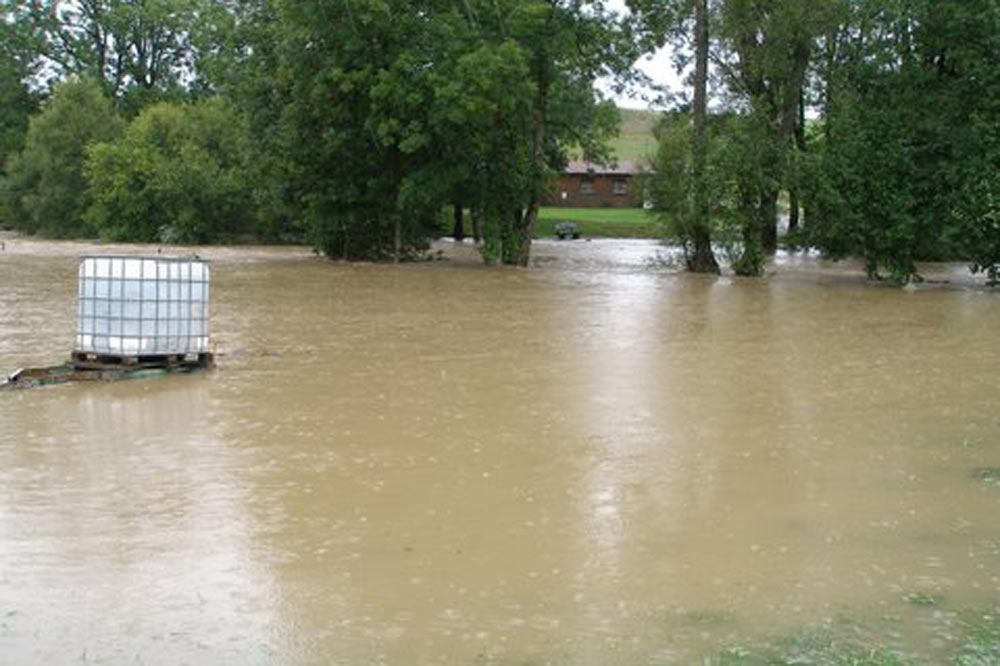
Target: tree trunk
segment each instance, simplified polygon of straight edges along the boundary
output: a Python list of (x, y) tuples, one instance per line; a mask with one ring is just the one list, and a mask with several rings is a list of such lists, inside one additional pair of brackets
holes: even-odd
[(543, 172), (544, 154), (544, 145), (546, 130), (546, 122), (548, 95), (548, 84), (547, 77), (542, 73), (533, 115), (532, 160), (532, 182), (530, 199), (519, 226), (520, 240), (517, 257), (511, 262), (524, 267), (529, 265), (531, 246), (535, 223), (540, 205), (540, 189)]
[(744, 277), (758, 277), (762, 274), (763, 256), (760, 247), (760, 243), (762, 235), (760, 209), (757, 193), (751, 190), (741, 187), (739, 193), (739, 210), (745, 221), (742, 227), (742, 251), (734, 262), (732, 267), (735, 274)]
[[(795, 159), (796, 139), (802, 103), (805, 74), (811, 53), (809, 40), (800, 36), (794, 45), (793, 52), (792, 71), (790, 77), (785, 83), (780, 97), (775, 100), (778, 104), (778, 137), (784, 157), (781, 167), (786, 183), (790, 174), (789, 159)], [(762, 233), (762, 249), (768, 255), (773, 255), (777, 249), (778, 230), (777, 207), (778, 190), (769, 190), (762, 193), (761, 210), (763, 224)], [(798, 221), (798, 192), (789, 192), (794, 213), (790, 212), (789, 231), (793, 214), (797, 227)]]
[(800, 210), (799, 191), (797, 185), (794, 185), (789, 188), (789, 203), (790, 207), (788, 225), (788, 232), (792, 233), (798, 230), (800, 223)]
[(534, 198), (524, 213), (521, 224), (520, 254), (518, 265), (527, 267), (530, 259), (530, 252), (534, 229), (540, 204), (538, 198)]
[(511, 210), (503, 210), (500, 214), (500, 221), (501, 259), (502, 263), (510, 265), (527, 265), (523, 261), (525, 256), (523, 235), (524, 213), (521, 208), (516, 207)]
[(475, 245), (479, 245), (482, 238), (482, 220), (483, 210), (476, 208), (472, 208), (470, 212), (472, 219), (472, 227), (473, 241)]
[(694, 272), (719, 274), (720, 270), (711, 247), (710, 222), (710, 211), (705, 173), (708, 146), (707, 137), (707, 90), (709, 34), (708, 29), (707, 0), (698, 0), (696, 7), (696, 64), (694, 84), (694, 128), (692, 146), (694, 201), (692, 240), (694, 247), (694, 253), (688, 260), (688, 270)]
[(461, 203), (455, 203), (454, 208), (453, 217), (454, 221), (453, 230), (453, 237), (456, 242), (460, 242), (464, 241), (465, 235), (463, 220), (463, 209)]
[(834, 101), (834, 70), (836, 65), (837, 43), (839, 36), (837, 29), (833, 29), (826, 35), (825, 70), (823, 109), (824, 137), (828, 146), (831, 140), (831, 118)]
[(393, 216), (394, 222), (393, 251), (393, 259), (394, 263), (399, 263), (401, 259), (402, 247), (402, 219), (401, 214), (397, 213)]
[(547, 51), (543, 48), (535, 53), (534, 74), (536, 79), (537, 91), (534, 104), (532, 122), (532, 132), (531, 183), (530, 197), (520, 223), (515, 231), (520, 234), (517, 256), (512, 258), (511, 263), (524, 267), (528, 266), (533, 235), (542, 193), (541, 189), (545, 163), (544, 153), (546, 136), (550, 80), (549, 66), (552, 67)]
[(801, 225), (800, 214), (800, 188), (802, 177), (799, 169), (806, 150), (805, 129), (805, 96), (804, 81), (799, 90), (798, 115), (795, 131), (795, 153), (796, 157), (795, 168), (793, 175), (793, 182), (789, 189), (790, 207), (788, 229), (789, 233), (797, 231)]
[(760, 210), (761, 222), (761, 249), (767, 255), (774, 255), (777, 249), (777, 202), (779, 191), (776, 189), (767, 189), (761, 192)]

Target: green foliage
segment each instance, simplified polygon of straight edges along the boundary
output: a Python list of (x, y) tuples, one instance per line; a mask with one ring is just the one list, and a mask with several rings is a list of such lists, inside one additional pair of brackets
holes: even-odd
[[(618, 123), (617, 109), (594, 94), (593, 82), (599, 74), (624, 74), (633, 51), (618, 22), (597, 1), (391, 0), (214, 3), (203, 0), (100, 1), (78, 3), (36, 2), (17, 7), (10, 22), (34, 38), (34, 60), (49, 77), (88, 72), (135, 120), (126, 137), (92, 149), (87, 173), (95, 199), (78, 230), (59, 233), (91, 233), (95, 224), (107, 238), (186, 240), (222, 239), (247, 230), (274, 241), (310, 239), (329, 256), (356, 259), (405, 258), (419, 253), (437, 227), (434, 216), (443, 205), (457, 203), (472, 210), (488, 258), (517, 264), (526, 262), (537, 208), (554, 174), (565, 164), (570, 147), (597, 161), (611, 158), (607, 143)], [(147, 115), (141, 109), (159, 101), (204, 98), (216, 94), (230, 98), (255, 141), (244, 142), (239, 159), (233, 158), (232, 137), (223, 133), (213, 147), (180, 125), (212, 123), (189, 108), (158, 106)], [(30, 171), (9, 182), (19, 191), (32, 187)], [(247, 207), (254, 208), (253, 225), (246, 225)]]
[(720, 651), (716, 657), (708, 662), (716, 666), (791, 666), (799, 664), (807, 664), (819, 666), (906, 666), (912, 662), (885, 648), (868, 646), (853, 638), (841, 636), (827, 629), (813, 629), (777, 641), (775, 645), (757, 649), (731, 648)]
[(927, 607), (940, 605), (943, 598), (941, 594), (936, 592), (921, 590), (916, 590), (908, 593), (904, 595), (903, 600), (907, 603), (919, 606)]
[[(832, 21), (830, 11), (806, 0), (777, 3), (758, 0), (730, 0), (709, 3), (710, 17), (707, 33), (713, 38), (716, 81), (724, 86), (731, 106), (710, 122), (710, 138), (703, 142), (694, 131), (694, 143), (679, 127), (660, 131), (655, 182), (668, 236), (683, 243), (689, 270), (704, 262), (706, 233), (721, 244), (736, 274), (753, 276), (762, 275), (765, 255), (776, 250), (777, 199), (782, 188), (799, 185), (796, 135), (801, 125), (802, 92), (815, 40)], [(684, 42), (695, 28), (691, 20), (691, 2), (665, 0), (632, 0), (629, 4), (640, 10), (645, 33), (665, 35), (660, 41)], [(700, 92), (695, 79), (695, 130), (701, 126)]]
[[(761, 248), (760, 229), (764, 221), (761, 216), (761, 197), (765, 190), (760, 185), (764, 177), (761, 161), (767, 157), (762, 147), (767, 145), (767, 137), (749, 116), (734, 115), (712, 117), (710, 124), (706, 167), (702, 177), (709, 205), (709, 234), (721, 248), (737, 275), (758, 276), (762, 274), (765, 256)], [(692, 168), (690, 120), (686, 114), (668, 114), (657, 129), (658, 149), (654, 172), (647, 181), (654, 207), (663, 222), (666, 237), (682, 245), (689, 262), (694, 252), (694, 236), (699, 224), (695, 219), (694, 202), (695, 179)]]
[[(512, 98), (511, 91), (517, 91), (515, 112), (505, 117), (494, 113), (482, 120), (480, 133), (486, 135), (488, 150), (477, 162), (487, 165), (472, 184), (484, 222), (484, 259), (526, 265), (538, 207), (548, 191), (554, 174), (566, 164), (569, 149), (580, 148), (586, 160), (605, 161), (611, 157), (608, 141), (620, 124), (614, 105), (597, 101), (592, 84), (598, 72), (622, 72), (624, 43), (620, 27), (598, 2), (510, 2), (481, 4), (481, 17), (496, 16), (496, 21), (479, 20), (474, 31), (479, 50), (494, 49), (497, 43), (507, 47), (512, 61), (522, 63), (523, 74), (518, 82), (489, 94), (490, 99)], [(498, 126), (503, 128), (500, 143), (493, 136)], [(507, 182), (506, 192), (497, 191), (497, 184)]]
[(965, 638), (961, 649), (952, 662), (957, 666), (995, 666), (1000, 663), (1000, 609), (994, 608), (986, 612), (965, 612), (961, 618), (961, 628)]
[[(801, 125), (800, 114), (809, 63), (818, 37), (826, 32), (835, 21), (834, 2), (816, 3), (810, 0), (786, 0), (777, 4), (766, 0), (728, 0), (719, 6), (720, 51), (725, 64), (722, 69), (727, 87), (738, 97), (746, 121), (738, 128), (743, 129), (750, 123), (757, 145), (757, 154), (741, 162), (751, 171), (741, 180), (755, 179), (759, 193), (744, 193), (755, 202), (756, 214), (745, 216), (760, 236), (761, 250), (772, 255), (777, 247), (777, 201), (780, 189), (797, 186), (797, 134)], [(749, 274), (757, 274), (761, 263), (755, 256), (744, 255), (740, 263), (745, 264)], [(753, 245), (747, 237), (747, 246)]]
[[(243, 0), (100, 0), (77, 2), (38, 1), (5, 4), (0, 37), (0, 225), (34, 233), (89, 236), (97, 225), (108, 238), (221, 241), (249, 233), (268, 240), (311, 241), (332, 257), (380, 259), (416, 257), (439, 226), (435, 218), (444, 205), (469, 209), (487, 261), (526, 264), (541, 200), (570, 155), (606, 162), (620, 114), (593, 89), (596, 76), (637, 77), (628, 68), (641, 50), (672, 42), (679, 64), (689, 64), (693, 18), (691, 0), (626, 0), (640, 14), (631, 21), (618, 21), (599, 0)], [(840, 0), (820, 4), (806, 0), (715, 0), (706, 4), (713, 53), (716, 117), (708, 123), (707, 149), (694, 151), (689, 116), (675, 113), (658, 128), (658, 174), (649, 183), (668, 236), (681, 242), (696, 265), (720, 247), (738, 274), (759, 275), (773, 246), (778, 194), (787, 189), (805, 203), (806, 222), (793, 240), (836, 257), (861, 256), (873, 276), (908, 282), (922, 259), (962, 258), (994, 284), (1000, 283), (1000, 66), (1000, 1)], [(40, 114), (28, 122), (50, 82), (66, 80)], [(801, 112), (806, 105), (822, 111), (809, 141)], [(135, 124), (124, 139), (107, 97)], [(226, 98), (189, 107), (163, 106), (139, 115), (150, 104)], [(91, 202), (81, 166), (93, 142), (88, 175), (95, 199)]]
[[(927, 0), (845, 0), (818, 4), (803, 0), (775, 3), (762, 0), (728, 0), (712, 3), (717, 93), (726, 106), (713, 120), (707, 169), (695, 169), (681, 129), (661, 130), (654, 191), (670, 237), (680, 240), (689, 252), (696, 223), (690, 200), (693, 192), (707, 191), (712, 201), (711, 234), (723, 247), (738, 274), (760, 274), (764, 253), (774, 249), (778, 193), (786, 189), (805, 205), (807, 223), (792, 238), (797, 245), (813, 245), (832, 257), (862, 257), (872, 278), (888, 277), (900, 285), (917, 278), (917, 261), (960, 257), (970, 259), (973, 271), (985, 272), (991, 285), (1000, 282), (1000, 233), (997, 206), (1000, 160), (1000, 70), (995, 63), (1000, 47), (1000, 4), (996, 0), (944, 3)], [(675, 42), (690, 32), (689, 4), (670, 0), (631, 0), (630, 4), (642, 11), (644, 39)], [(822, 129), (808, 140), (802, 105), (810, 103), (823, 110)]]
[(506, 40), (495, 46), (487, 39), (473, 37), (478, 43), (475, 49), (459, 56), (451, 76), (442, 81), (435, 98), (434, 127), (446, 159), (444, 165), (428, 164), (429, 169), (438, 171), (450, 180), (450, 190), (456, 200), (466, 202), (473, 210), (473, 217), (481, 220), (484, 240), (481, 250), (487, 263), (509, 259), (519, 245), (517, 225), (522, 221), (521, 210), (532, 194), (532, 155), (530, 141), (533, 87), (530, 82), (530, 66), (525, 50), (514, 41)]
[(85, 168), (92, 200), (85, 219), (106, 239), (119, 241), (185, 243), (210, 243), (231, 240), (250, 229), (251, 203), (245, 181), (244, 126), (226, 102), (218, 98), (194, 105), (158, 104), (148, 107), (131, 123), (123, 136), (116, 141), (92, 145)]
[(616, 27), (598, 3), (521, 1), (365, 0), (348, 3), (326, 0), (315, 3), (250, 3), (231, 35), (249, 40), (253, 48), (236, 47), (229, 57), (246, 76), (242, 82), (216, 77), (237, 92), (240, 108), (249, 116), (251, 128), (265, 130), (252, 180), (273, 227), (284, 228), (289, 220), (302, 220), (315, 244), (331, 257), (358, 259), (406, 258), (418, 252), (436, 227), (435, 215), (444, 205), (459, 204), (470, 209), (483, 236), (485, 259), (523, 263), (527, 255), (535, 210), (554, 172), (563, 166), (569, 146), (580, 146), (589, 157), (608, 158), (607, 141), (618, 121), (614, 105), (597, 103), (592, 84), (598, 72), (620, 67), (618, 50), (606, 48)]
[(968, 182), (960, 193), (953, 214), (957, 224), (955, 231), (959, 237), (956, 243), (964, 250), (963, 255), (972, 261), (971, 269), (973, 273), (985, 273), (990, 286), (1000, 286), (1000, 175), (1000, 163), (989, 171), (976, 175), (970, 175)]
[(247, 142), (246, 180), (253, 197), (256, 236), (262, 240), (284, 242), (308, 242), (305, 203), (311, 187), (304, 165), (294, 159), (298, 152), (305, 149), (299, 141), (303, 134), (292, 125), (296, 120), (291, 103), (292, 94), (291, 77), (282, 59), (293, 56), (285, 50), (287, 22), (281, 20), (277, 6), (266, 0), (248, 0), (234, 4), (211, 4), (208, 20), (200, 23), (193, 37), (198, 47), (198, 78), (195, 92), (214, 92), (232, 101), (253, 140)]
[(834, 258), (854, 256), (864, 258), (870, 278), (878, 278), (880, 267), (888, 268), (892, 280), (905, 284), (916, 271), (917, 249), (919, 242), (933, 232), (917, 214), (918, 199), (914, 191), (913, 148), (889, 101), (883, 106), (857, 104), (839, 118), (832, 134), (833, 139), (817, 152), (812, 169), (811, 209), (813, 213), (808, 230), (810, 242)]
[(436, 71), (424, 64), (437, 61), (436, 49), (448, 43), (453, 18), (447, 12), (435, 13), (433, 3), (420, 7), (401, 2), (368, 2), (349, 3), (322, 2), (309, 5), (288, 2), (279, 5), (278, 77), (274, 83), (282, 99), (279, 111), (285, 136), (275, 147), (284, 157), (279, 174), (291, 172), (299, 177), (292, 202), (308, 225), (316, 246), (332, 257), (350, 259), (402, 258), (417, 253), (434, 226), (433, 215), (439, 206), (430, 204), (437, 184), (416, 168), (428, 162), (433, 151), (427, 117)]
[(37, 109), (38, 97), (29, 90), (27, 82), (32, 73), (31, 65), (32, 55), (29, 36), (15, 23), (0, 20), (0, 176), (5, 172), (5, 166), (8, 159), (22, 150), (27, 132), (29, 116)]
[(941, 641), (942, 647), (947, 647), (950, 654), (937, 653), (932, 660), (914, 655), (906, 656), (881, 644), (880, 636), (885, 633), (870, 623), (844, 617), (818, 627), (808, 627), (788, 636), (771, 638), (754, 645), (721, 649), (703, 663), (721, 666), (789, 666), (801, 664), (820, 666), (928, 666), (932, 664), (952, 664), (956, 666), (995, 666), (1000, 663), (1000, 614), (995, 607), (982, 610), (963, 610), (948, 620), (947, 641)]
[(995, 64), (1000, 42), (1000, 4), (994, 0), (975, 0), (965, 3), (940, 3), (923, 0), (902, 4), (870, 0), (853, 4), (839, 41), (831, 41), (827, 78), (826, 128), (810, 160), (807, 205), (813, 214), (805, 239), (834, 257), (850, 255), (863, 257), (873, 278), (884, 268), (895, 282), (904, 283), (917, 277), (916, 261), (966, 256), (995, 283), (1000, 250), (997, 239), (996, 175), (1000, 162), (997, 118), (1000, 113), (1000, 74)]
[(778, 186), (772, 166), (784, 149), (782, 141), (771, 133), (767, 118), (754, 113), (718, 117), (714, 130), (714, 149), (710, 155), (708, 177), (715, 193), (715, 213), (719, 219), (718, 239), (737, 276), (754, 277), (763, 275), (766, 255), (763, 243), (763, 230), (774, 222), (776, 202), (773, 198)]
[(656, 129), (657, 149), (652, 175), (647, 178), (646, 187), (653, 206), (664, 226), (665, 237), (682, 245), (687, 257), (693, 253), (693, 232), (695, 221), (693, 202), (693, 186), (691, 146), (691, 123), (688, 116), (681, 114), (672, 114), (664, 117)]
[(0, 185), (0, 198), (3, 202), (2, 212), (5, 226), (28, 233), (55, 237), (92, 236), (95, 230), (85, 219), (83, 214), (89, 203), (86, 180), (83, 171), (87, 148), (91, 143), (112, 140), (121, 133), (123, 124), (97, 83), (89, 79), (70, 79), (56, 88), (52, 98), (39, 115), (31, 119), (23, 151), (8, 161), (8, 173)]

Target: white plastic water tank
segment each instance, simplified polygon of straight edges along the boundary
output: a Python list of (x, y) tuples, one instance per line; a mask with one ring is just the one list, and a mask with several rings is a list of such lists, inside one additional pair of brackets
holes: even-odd
[(158, 256), (89, 256), (81, 258), (79, 264), (76, 352), (119, 357), (129, 357), (207, 353), (209, 345), (209, 293), (210, 269), (207, 263), (198, 258)]

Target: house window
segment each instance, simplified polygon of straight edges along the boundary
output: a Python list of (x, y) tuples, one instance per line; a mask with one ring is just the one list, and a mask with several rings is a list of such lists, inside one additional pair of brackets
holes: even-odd
[(595, 189), (593, 180), (582, 180), (580, 184), (580, 193), (586, 195), (590, 195), (595, 194)]
[(626, 195), (628, 191), (627, 182), (625, 179), (615, 179), (613, 182), (613, 193), (616, 195)]

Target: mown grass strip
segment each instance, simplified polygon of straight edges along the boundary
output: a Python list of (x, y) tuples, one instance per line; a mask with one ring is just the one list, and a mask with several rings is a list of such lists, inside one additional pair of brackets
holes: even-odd
[(583, 238), (659, 238), (661, 234), (659, 224), (654, 214), (639, 208), (569, 208), (547, 207), (541, 209), (535, 230), (535, 237), (552, 237), (555, 224), (562, 221), (572, 222), (577, 225)]

